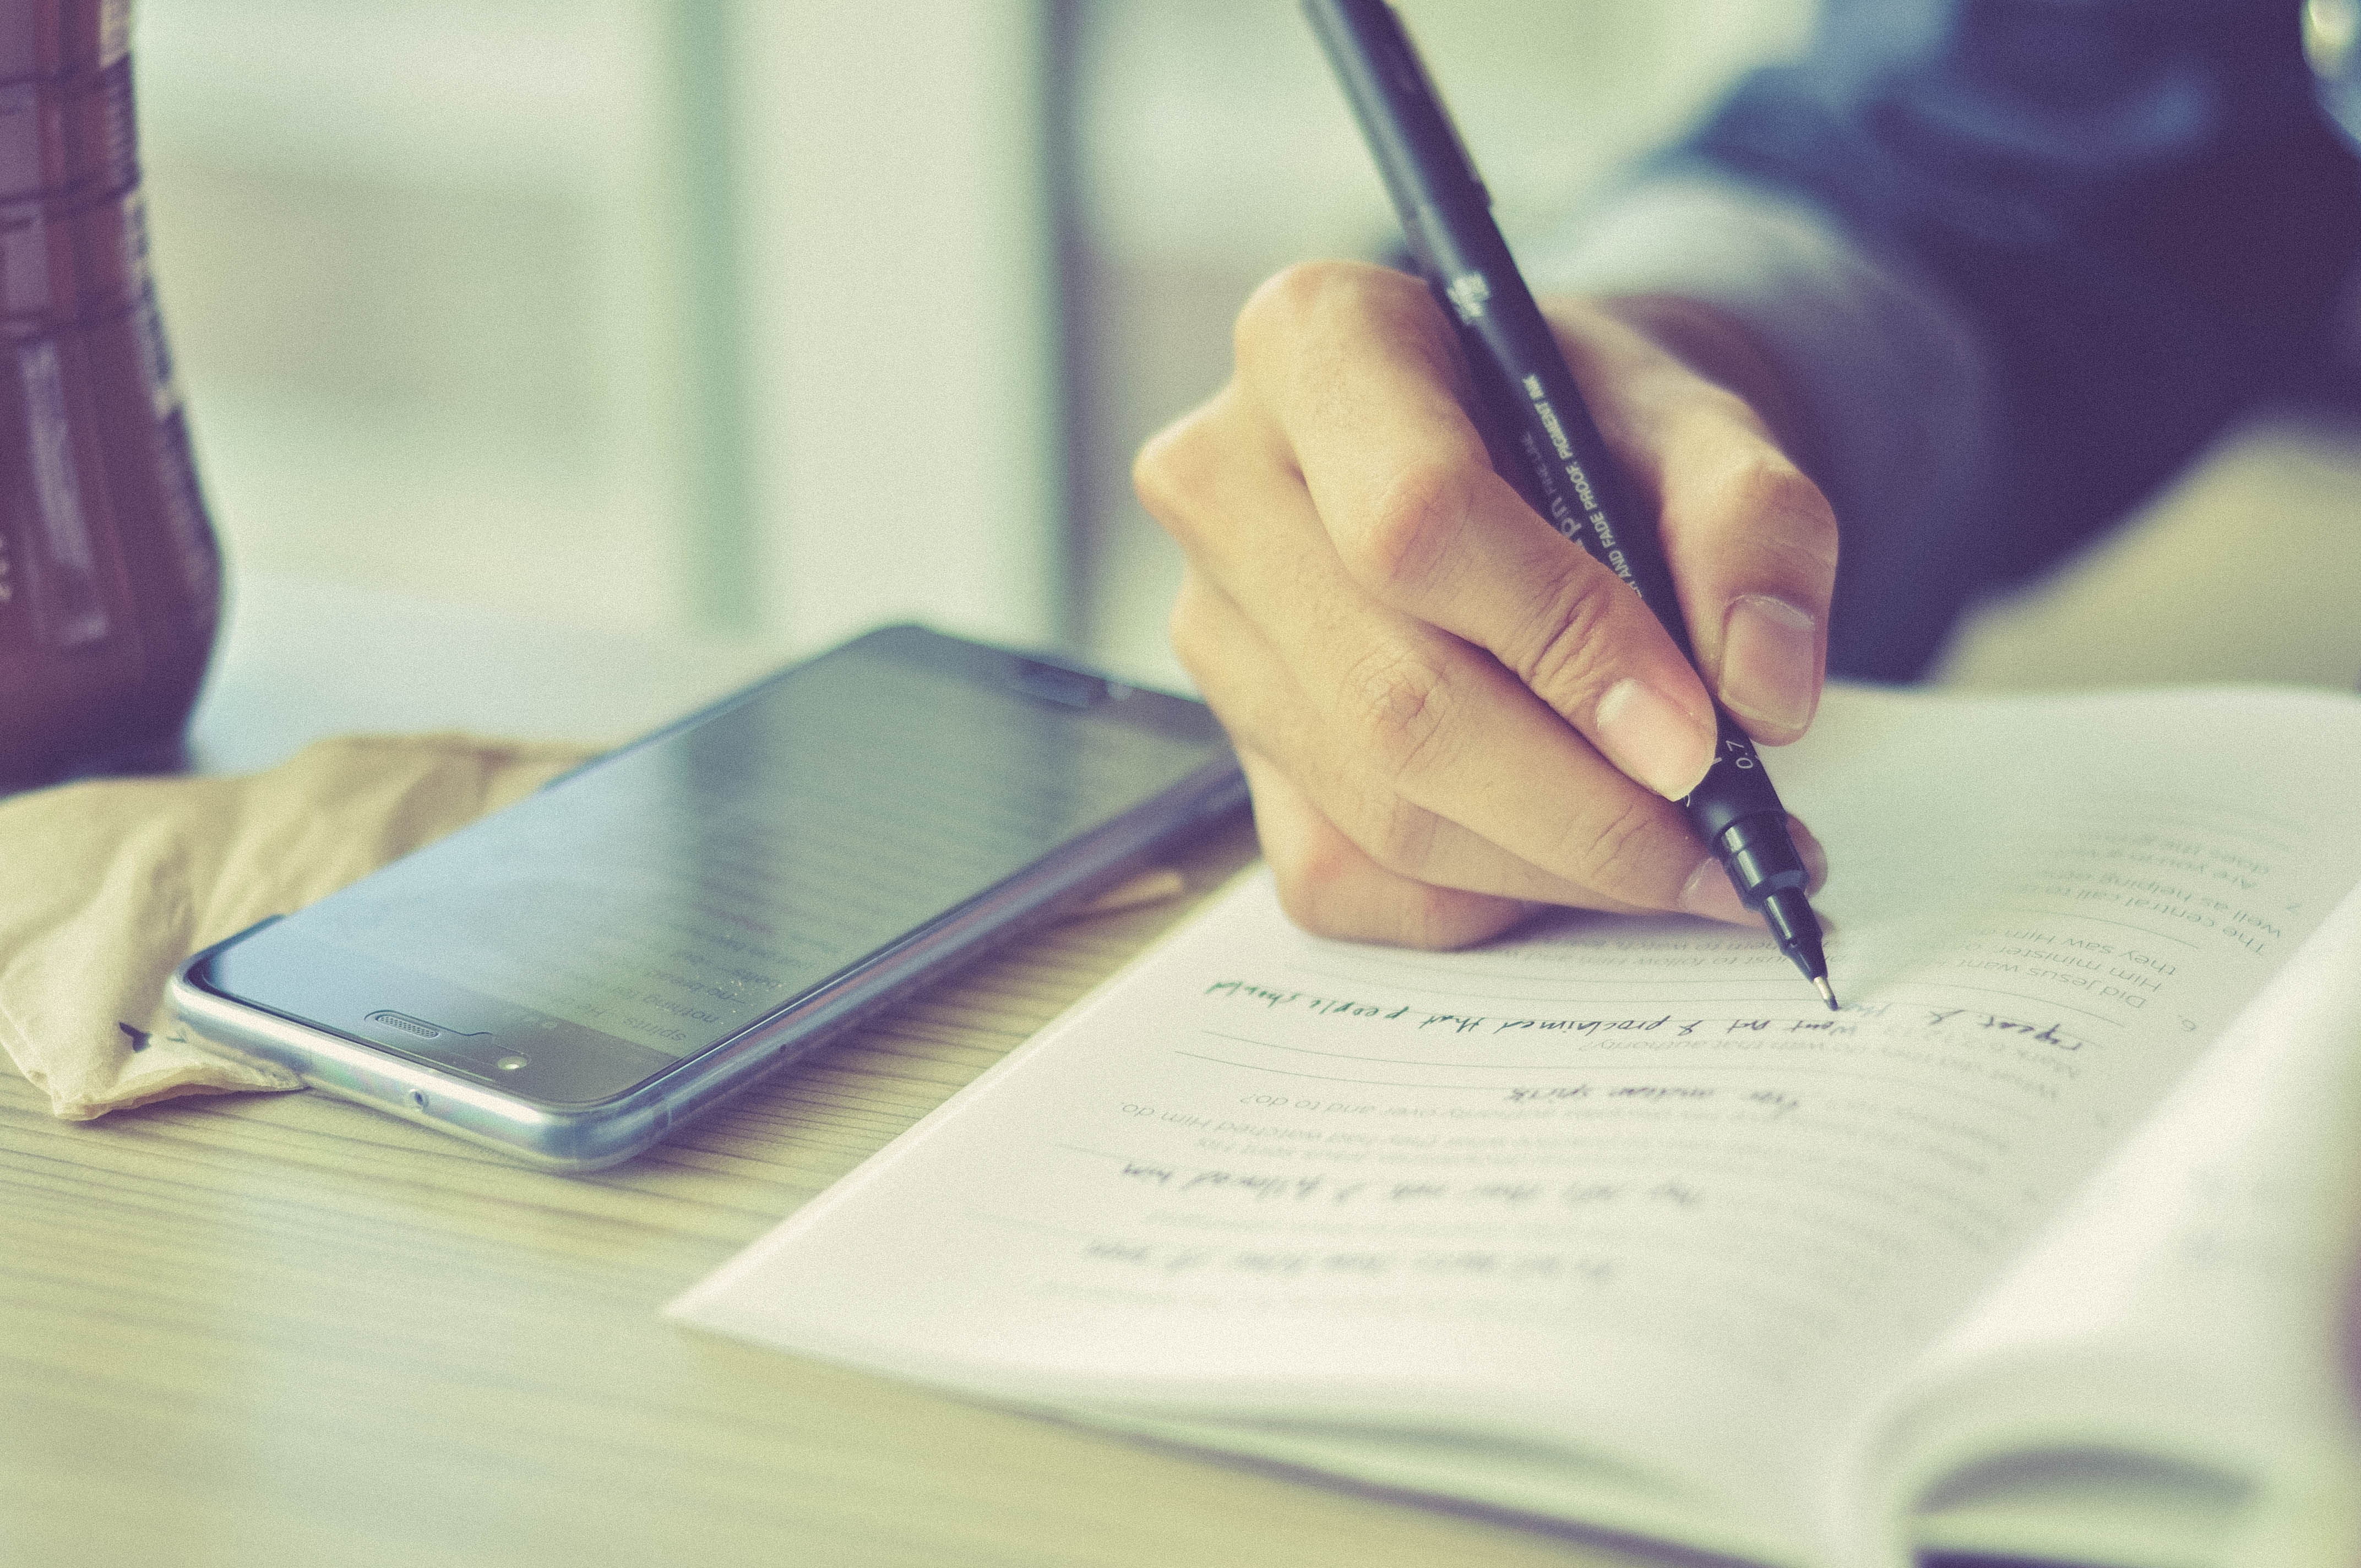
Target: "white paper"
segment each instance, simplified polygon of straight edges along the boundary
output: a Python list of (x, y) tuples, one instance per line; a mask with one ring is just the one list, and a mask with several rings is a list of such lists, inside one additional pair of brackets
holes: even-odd
[(1261, 1420), (1535, 1444), (1627, 1475), (1638, 1529), (1686, 1516), (1688, 1542), (1791, 1560), (1825, 1559), (1839, 1459), (1864, 1409), (1951, 1321), (2148, 1110), (2356, 880), (2361, 835), (2336, 805), (2361, 754), (2361, 718), (2350, 702), (2237, 692), (2123, 698), (1973, 700), (1833, 693), (1812, 741), (1772, 759), (1785, 798), (1832, 850), (1830, 969), (1847, 1010), (1830, 1016), (1763, 936), (1689, 921), (1569, 916), (1477, 952), (1433, 956), (1317, 941), (1288, 927), (1266, 881), (1253, 881), (675, 1306), (682, 1319), (806, 1353), (1014, 1399), (1198, 1423)]
[[(1990, 1455), (2019, 1452), (2154, 1456), (2185, 1497), (2215, 1502), (2204, 1529), (2186, 1520), (2176, 1534), (2184, 1549), (2216, 1536), (2223, 1551), (2241, 1530), (2279, 1530), (2295, 1512), (2312, 1516), (2310, 1555), (2284, 1541), (2273, 1561), (2290, 1568), (2351, 1568), (2361, 1557), (2354, 1514), (2361, 1476), (2351, 1402), (2357, 1369), (2340, 1365), (2345, 1315), (2361, 1240), (2361, 888), (2354, 891), (2136, 1135), (1898, 1388), (1872, 1460), (1892, 1519), (1942, 1506), (1962, 1489), (1954, 1477)], [(2009, 1491), (2004, 1475), (1982, 1489), (1988, 1514)], [(1986, 1530), (1977, 1550), (2023, 1550)], [(2169, 1553), (2113, 1561), (2175, 1562)], [(2299, 1506), (2273, 1493), (2302, 1492)], [(2323, 1516), (2342, 1513), (2341, 1533)]]

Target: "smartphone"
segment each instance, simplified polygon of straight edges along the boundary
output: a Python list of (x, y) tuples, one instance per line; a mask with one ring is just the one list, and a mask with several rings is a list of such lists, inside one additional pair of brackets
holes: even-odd
[(175, 1010), (209, 1048), (283, 1066), (313, 1085), (553, 1170), (592, 1170), (634, 1155), (756, 1076), (795, 1059), (837, 1028), (1149, 863), (1158, 850), (1243, 808), (1246, 786), (1218, 726), (1203, 705), (1060, 663), (902, 625), (869, 633), (563, 776), (541, 791), (292, 915), (265, 922), (190, 959), (170, 987)]

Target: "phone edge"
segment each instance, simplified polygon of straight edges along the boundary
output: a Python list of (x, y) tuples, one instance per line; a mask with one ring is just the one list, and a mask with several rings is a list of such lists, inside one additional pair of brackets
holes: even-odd
[(903, 937), (752, 1023), (620, 1096), (577, 1110), (537, 1105), (313, 1024), (288, 1018), (213, 990), (203, 974), (212, 958), (273, 922), (262, 921), (190, 957), (167, 981), (167, 1000), (201, 1047), (279, 1067), (315, 1088), (461, 1139), (537, 1168), (568, 1175), (594, 1171), (632, 1157), (770, 1072), (792, 1064), (835, 1035), (924, 987), (948, 978), (1000, 944), (1140, 870), (1160, 850), (1244, 808), (1248, 795), (1235, 759), (1224, 758)]

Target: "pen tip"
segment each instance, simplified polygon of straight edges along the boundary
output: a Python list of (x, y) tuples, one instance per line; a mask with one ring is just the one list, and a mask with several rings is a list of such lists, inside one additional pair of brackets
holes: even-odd
[(1839, 1004), (1835, 997), (1829, 981), (1824, 977), (1815, 977), (1812, 983), (1831, 1011), (1839, 1010)]

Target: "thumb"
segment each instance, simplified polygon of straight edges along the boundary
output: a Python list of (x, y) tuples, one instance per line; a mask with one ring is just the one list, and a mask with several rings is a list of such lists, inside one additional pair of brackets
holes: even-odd
[(1659, 532), (1699, 667), (1715, 696), (1757, 740), (1776, 745), (1799, 738), (1813, 718), (1825, 674), (1828, 621), (1838, 558), (1838, 523), (1825, 497), (1789, 455), (1760, 411), (1787, 402), (1769, 365), (1736, 326), (1698, 307), (1683, 311), (1677, 334), (1652, 333), (1656, 315), (1628, 321), (1595, 306), (1559, 302), (1553, 322), (1605, 435), (1659, 520)]

